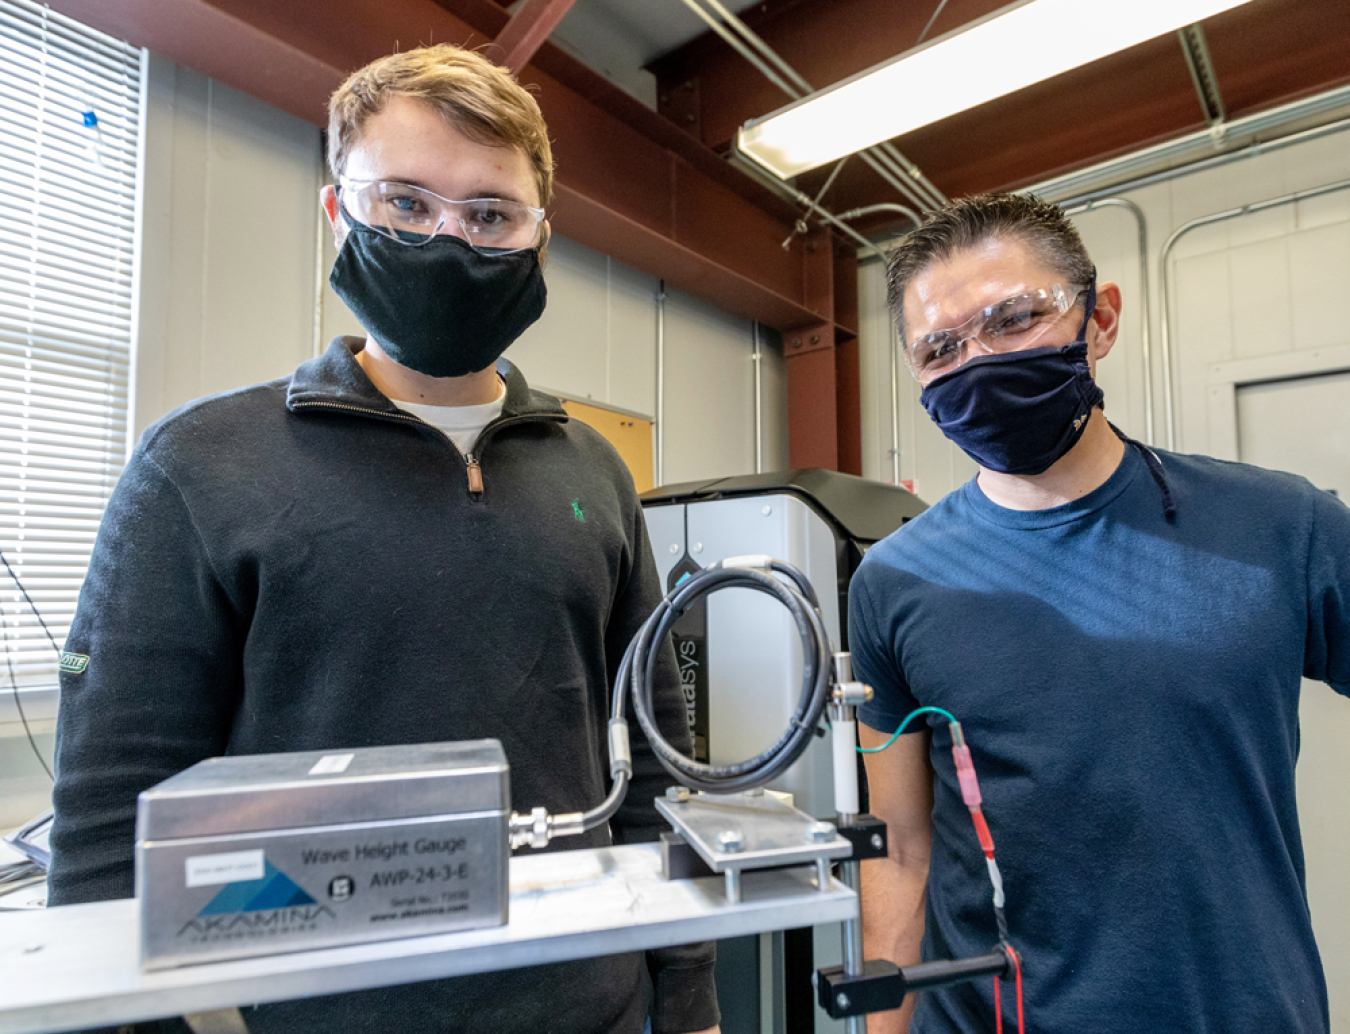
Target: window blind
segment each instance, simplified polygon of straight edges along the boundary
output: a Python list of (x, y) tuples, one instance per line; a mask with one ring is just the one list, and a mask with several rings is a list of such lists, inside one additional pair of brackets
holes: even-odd
[[(0, 0), (0, 548), (60, 645), (68, 632), (100, 519), (126, 454), (128, 379), (133, 313), (133, 271), (142, 52), (28, 0)], [(0, 669), (0, 686), (38, 687), (55, 685), (58, 657), (12, 577), (0, 567), (0, 622), (6, 666)]]

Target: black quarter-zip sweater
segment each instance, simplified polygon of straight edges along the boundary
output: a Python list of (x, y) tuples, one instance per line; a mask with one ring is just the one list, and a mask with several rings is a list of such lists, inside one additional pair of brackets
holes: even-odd
[[(399, 409), (375, 389), (354, 358), (361, 341), (341, 338), (291, 377), (191, 403), (148, 429), (115, 489), (102, 524), (66, 650), (90, 658), (82, 673), (62, 673), (50, 898), (52, 905), (132, 896), (135, 801), (139, 792), (209, 756), (497, 737), (509, 758), (513, 806), (571, 813), (595, 806), (607, 794), (606, 725), (612, 680), (624, 648), (662, 595), (631, 478), (612, 447), (503, 361), (497, 366), (507, 385), (502, 415), (482, 432), (470, 463), (441, 432)], [(650, 1003), (656, 1032), (697, 1031), (717, 1023), (710, 945), (625, 955), (256, 1007), (243, 1013), (254, 1034), (315, 1031), (637, 1033)], [(612, 827), (554, 843), (561, 849), (653, 839), (661, 826), (651, 802), (669, 782), (634, 724), (634, 781)], [(667, 653), (659, 685), (658, 722), (673, 743), (687, 736), (672, 654)]]

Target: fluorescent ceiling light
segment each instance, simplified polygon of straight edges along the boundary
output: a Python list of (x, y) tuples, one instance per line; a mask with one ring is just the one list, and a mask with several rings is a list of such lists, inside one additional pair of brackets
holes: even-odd
[(1250, 0), (1025, 0), (743, 126), (737, 133), (737, 147), (783, 180), (1152, 38), (1245, 3)]

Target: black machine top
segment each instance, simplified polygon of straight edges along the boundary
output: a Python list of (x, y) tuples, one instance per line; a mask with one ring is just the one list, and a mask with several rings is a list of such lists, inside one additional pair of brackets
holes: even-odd
[(928, 505), (904, 488), (821, 468), (805, 469), (730, 477), (662, 486), (641, 494), (640, 501), (645, 507), (710, 501), (723, 498), (784, 494), (797, 495), (856, 542), (870, 543), (878, 541), (925, 510)]

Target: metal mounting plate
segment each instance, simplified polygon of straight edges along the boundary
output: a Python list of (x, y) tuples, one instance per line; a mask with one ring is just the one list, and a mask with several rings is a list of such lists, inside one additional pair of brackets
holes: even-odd
[[(820, 859), (837, 859), (849, 857), (852, 851), (850, 843), (836, 832), (829, 839), (817, 842), (811, 832), (819, 824), (817, 820), (768, 794), (751, 792), (736, 794), (692, 794), (684, 804), (657, 797), (656, 807), (716, 873), (777, 866), (812, 863)], [(719, 846), (719, 835), (729, 831), (740, 834), (740, 850), (728, 851)]]

